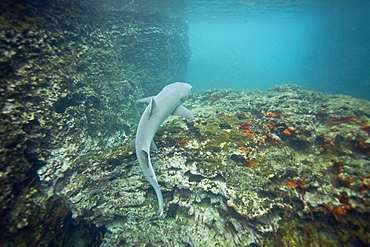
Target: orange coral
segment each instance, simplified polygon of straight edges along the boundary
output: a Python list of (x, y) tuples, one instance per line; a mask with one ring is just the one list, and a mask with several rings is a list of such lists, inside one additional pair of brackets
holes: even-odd
[(296, 185), (299, 185), (300, 188), (305, 189), (309, 187), (310, 186), (305, 185), (305, 183), (299, 180), (292, 180), (288, 178), (289, 179), (286, 179), (287, 186), (294, 189)]
[(255, 140), (255, 144), (256, 142), (258, 146), (260, 146), (264, 144), (265, 142), (265, 140), (266, 139), (263, 138)]
[(326, 125), (329, 126), (337, 125), (339, 124), (352, 122), (356, 123), (360, 125), (362, 125), (362, 122), (358, 120), (351, 116), (347, 117), (342, 117), (334, 118), (327, 122)]
[(338, 198), (339, 200), (342, 204), (338, 206), (334, 207), (328, 204), (323, 204), (323, 205), (325, 209), (325, 213), (327, 212), (332, 213), (337, 220), (338, 220), (338, 218), (337, 216), (346, 214), (347, 211), (356, 209), (355, 207), (351, 205), (350, 200), (350, 196), (344, 195), (339, 195)]
[(370, 189), (370, 175), (367, 177), (362, 179), (362, 182), (363, 186), (369, 189)]
[(241, 153), (248, 154), (250, 153), (247, 149), (247, 148), (243, 146), (238, 148), (239, 149), (243, 152)]
[(242, 146), (242, 147), (237, 148), (240, 149), (242, 153), (247, 154), (243, 157), (241, 157), (241, 161), (244, 166), (251, 168), (253, 166), (254, 162), (255, 161), (249, 160), (251, 159), (247, 156), (250, 154), (250, 150), (249, 152), (246, 147)]
[(354, 149), (367, 155), (370, 155), (370, 144), (366, 142), (362, 141), (357, 141), (355, 145), (354, 144)]
[(309, 143), (309, 140), (306, 138), (305, 138), (298, 139), (302, 142)]
[(346, 210), (345, 205), (340, 205), (333, 208), (334, 207), (332, 207), (328, 204), (323, 204), (323, 205), (327, 211), (328, 212), (333, 213), (335, 215), (343, 215), (347, 212), (347, 208)]
[(255, 132), (251, 131), (250, 128), (252, 124), (253, 123), (245, 123), (241, 124), (239, 127), (238, 125), (238, 130), (239, 130), (243, 131), (246, 135), (254, 139), (254, 136)]
[(185, 147), (187, 144), (188, 139), (186, 138), (181, 139), (178, 143), (179, 144), (183, 147)]
[(345, 215), (348, 211), (352, 210), (356, 210), (356, 208), (350, 204), (350, 197), (346, 195), (339, 195), (338, 198), (341, 203), (342, 204), (334, 207), (333, 207), (329, 204), (322, 204), (323, 208), (313, 208), (309, 210), (313, 212), (318, 212), (320, 211), (326, 213), (324, 214), (329, 213), (333, 214), (333, 215), (337, 221), (341, 221), (342, 220), (338, 217)]
[(366, 125), (363, 125), (360, 129), (364, 131), (370, 135), (370, 125), (364, 124)]
[(288, 179), (286, 181), (288, 187), (293, 188), (294, 189), (297, 182), (297, 181), (292, 180)]
[(335, 140), (329, 140), (329, 138), (325, 136), (320, 136), (319, 135), (318, 140), (320, 143), (319, 151), (322, 152), (329, 149), (333, 146), (335, 145)]
[(234, 209), (236, 212), (237, 210), (237, 209), (235, 205), (233, 205), (226, 203), (227, 206)]
[(274, 113), (270, 111), (268, 111), (265, 113), (264, 114), (261, 110), (259, 111), (262, 116), (272, 118), (280, 118), (282, 117), (282, 113)]
[(250, 159), (246, 157), (242, 162), (243, 165), (249, 168), (251, 168), (253, 166), (254, 162), (255, 161), (249, 160)]
[(283, 135), (284, 134), (288, 136), (292, 136), (294, 137), (298, 135), (298, 131), (297, 133), (296, 129), (289, 127), (287, 128), (283, 131)]
[(266, 132), (263, 136), (266, 141), (270, 143), (274, 146), (277, 146), (281, 144), (282, 142), (281, 140), (277, 140), (270, 136), (269, 133)]
[(273, 131), (277, 131), (278, 129), (276, 125), (278, 125), (276, 123), (274, 124), (268, 122), (267, 124), (266, 122), (266, 126), (273, 130)]
[(370, 189), (370, 175), (365, 178), (362, 178), (362, 185), (360, 187), (360, 192), (363, 192), (367, 190), (368, 189)]
[(338, 172), (337, 177), (337, 185), (340, 186), (344, 186), (348, 187), (350, 186), (353, 181), (354, 183), (354, 178), (352, 177), (348, 179), (343, 177), (341, 173), (343, 172), (344, 167), (344, 163), (338, 162), (335, 159), (331, 158), (330, 161), (334, 163), (333, 164), (331, 167), (331, 169)]
[(331, 169), (339, 172), (340, 174), (343, 170), (344, 166), (344, 164), (340, 162), (338, 162), (333, 158), (331, 158), (330, 161), (333, 162), (333, 166), (332, 164)]
[(277, 140), (273, 138), (269, 138), (271, 139), (268, 139), (272, 145), (277, 146), (281, 144), (283, 142), (281, 140)]
[(352, 177), (349, 179), (347, 179), (343, 178), (341, 174), (338, 174), (337, 176), (339, 180), (340, 181), (346, 185), (348, 188), (353, 181), (354, 183), (354, 178)]

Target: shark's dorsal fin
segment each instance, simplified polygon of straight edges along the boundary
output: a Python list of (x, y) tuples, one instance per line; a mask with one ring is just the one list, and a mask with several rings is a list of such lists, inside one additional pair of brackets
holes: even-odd
[(154, 97), (153, 98), (152, 97), (148, 106), (149, 109), (148, 114), (148, 120), (149, 120), (151, 116), (152, 116), (154, 111), (156, 107), (156, 103)]
[(172, 115), (176, 115), (191, 119), (194, 119), (194, 115), (192, 114), (190, 110), (189, 110), (185, 107), (183, 105), (179, 105), (172, 114)]
[(151, 96), (137, 100), (137, 102), (139, 102), (150, 103), (151, 101), (155, 96)]
[(156, 107), (156, 102), (154, 98), (154, 97), (150, 99), (150, 102), (145, 111), (143, 115), (144, 116), (148, 119), (146, 120), (150, 120), (150, 119), (154, 112)]

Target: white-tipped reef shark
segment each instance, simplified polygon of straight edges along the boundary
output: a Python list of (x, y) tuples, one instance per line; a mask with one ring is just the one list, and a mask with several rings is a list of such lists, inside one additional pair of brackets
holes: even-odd
[(161, 92), (156, 95), (138, 100), (138, 102), (145, 102), (149, 103), (140, 119), (136, 134), (136, 138), (128, 144), (135, 148), (138, 161), (145, 176), (155, 191), (158, 199), (158, 214), (162, 216), (163, 210), (163, 197), (160, 189), (151, 163), (150, 154), (150, 150), (158, 150), (153, 140), (154, 135), (162, 123), (166, 120), (169, 115), (178, 115), (192, 119), (194, 118), (193, 114), (181, 104), (190, 96), (192, 86), (186, 83), (179, 82), (175, 82), (164, 87)]

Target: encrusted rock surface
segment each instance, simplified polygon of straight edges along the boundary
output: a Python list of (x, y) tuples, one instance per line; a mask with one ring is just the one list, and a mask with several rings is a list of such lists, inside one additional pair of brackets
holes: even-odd
[(56, 194), (63, 194), (69, 199), (74, 217), (82, 217), (99, 226), (103, 225), (108, 229), (101, 246), (135, 246), (148, 244), (166, 246), (245, 246), (252, 244), (271, 246), (328, 246), (370, 244), (369, 227), (370, 183), (369, 132), (370, 102), (342, 95), (333, 95), (308, 91), (294, 85), (283, 85), (264, 92), (256, 90), (252, 91), (217, 90), (195, 94), (185, 105), (195, 114), (195, 121), (172, 117), (166, 121), (157, 133), (155, 140), (161, 151), (151, 159), (165, 200), (164, 217), (156, 216), (157, 207), (155, 193), (142, 174), (133, 149), (124, 145), (93, 152), (74, 160), (54, 188)]
[[(170, 82), (184, 80), (189, 53), (186, 24), (174, 19), (154, 14), (139, 14), (135, 12), (125, 11), (105, 13), (101, 7), (102, 1), (42, 1), (5, 0), (0, 2), (0, 69), (1, 73), (0, 84), (0, 138), (1, 142), (0, 153), (1, 162), (0, 175), (1, 190), (0, 201), (0, 226), (1, 234), (0, 241), (8, 246), (37, 245), (47, 245), (51, 242), (56, 242), (62, 246), (64, 241), (69, 242), (68, 231), (82, 225), (92, 234), (86, 237), (96, 244), (101, 240), (103, 231), (94, 232), (94, 226), (85, 226), (83, 221), (73, 221), (70, 217), (70, 211), (63, 198), (55, 197), (52, 189), (58, 177), (62, 177), (73, 159), (94, 150), (115, 146), (123, 142), (130, 135), (144, 105), (134, 102), (139, 98), (157, 91)], [(40, 187), (39, 178), (44, 186)]]
[(358, 246), (370, 244), (369, 228), (370, 152), (370, 102), (346, 96), (307, 91), (295, 85), (278, 86), (266, 92), (260, 91), (214, 90), (196, 94), (185, 103), (196, 117), (193, 121), (171, 116), (159, 130), (155, 138), (159, 151), (152, 160), (165, 201), (164, 217), (156, 216), (157, 199), (152, 188), (145, 179), (137, 163), (134, 150), (125, 144), (133, 134), (144, 105), (134, 101), (139, 98), (157, 93), (165, 84), (184, 80), (189, 50), (185, 24), (178, 20), (149, 12), (141, 13), (134, 11), (98, 11), (101, 1), (80, 2), (76, 1), (35, 1), (5, 0), (0, 3), (1, 16), (0, 51), (1, 86), (0, 91), (1, 126), (0, 213), (0, 243), (6, 246), (254, 246)]

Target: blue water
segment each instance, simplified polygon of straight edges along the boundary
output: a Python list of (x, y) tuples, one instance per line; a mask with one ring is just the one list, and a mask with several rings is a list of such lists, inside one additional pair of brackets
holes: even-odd
[(249, 89), (266, 89), (280, 84), (293, 83), (298, 84), (309, 90), (346, 94), (361, 98), (370, 100), (370, 1), (366, 0), (316, 1), (279, 1), (194, 1), (192, 5), (188, 7), (187, 20), (189, 24), (189, 39), (192, 52), (188, 68), (187, 82), (192, 84), (195, 92), (207, 89), (222, 88)]

